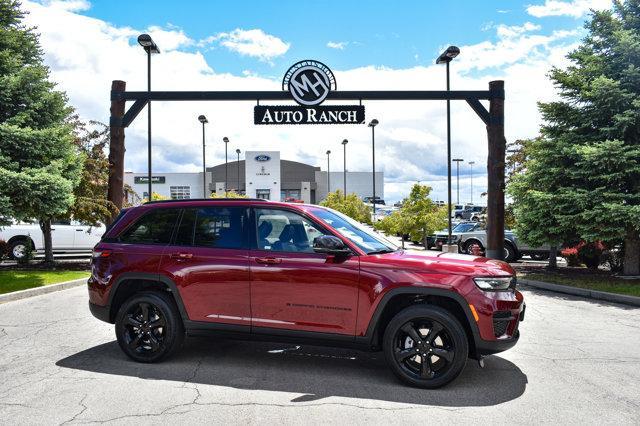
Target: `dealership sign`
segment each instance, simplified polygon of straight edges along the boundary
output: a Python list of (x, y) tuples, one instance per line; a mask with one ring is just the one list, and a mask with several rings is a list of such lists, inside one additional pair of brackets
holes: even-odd
[(265, 162), (270, 160), (271, 158), (270, 156), (262, 154), (255, 157), (255, 160), (261, 162)]
[(259, 105), (254, 107), (254, 124), (260, 125), (273, 124), (360, 124), (365, 122), (365, 115), (364, 106), (358, 105), (320, 106), (332, 90), (336, 90), (336, 82), (335, 77), (330, 69), (320, 62), (312, 60), (305, 60), (294, 64), (285, 74), (282, 84), (283, 90), (288, 90), (299, 106), (263, 106)]

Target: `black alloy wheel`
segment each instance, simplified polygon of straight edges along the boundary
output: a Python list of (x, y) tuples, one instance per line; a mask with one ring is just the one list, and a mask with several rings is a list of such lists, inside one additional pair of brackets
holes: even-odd
[(443, 386), (457, 377), (465, 366), (468, 355), (468, 343), (466, 335), (462, 327), (456, 318), (447, 311), (439, 307), (426, 305), (415, 305), (402, 311), (393, 318), (385, 331), (383, 346), (387, 361), (396, 375), (402, 380), (412, 385), (425, 388), (435, 388)]
[(134, 295), (121, 306), (116, 319), (116, 334), (120, 347), (129, 357), (139, 362), (156, 362), (176, 351), (181, 346), (184, 336), (184, 328), (174, 303), (167, 295), (159, 292), (146, 292)]
[(515, 262), (518, 258), (517, 252), (516, 251), (512, 244), (504, 242), (504, 261), (509, 262)]

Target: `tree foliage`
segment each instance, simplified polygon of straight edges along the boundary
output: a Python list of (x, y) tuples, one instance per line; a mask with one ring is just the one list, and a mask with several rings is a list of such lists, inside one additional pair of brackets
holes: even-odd
[(414, 184), (408, 197), (403, 200), (401, 208), (390, 215), (385, 217), (373, 225), (378, 229), (390, 235), (397, 234), (406, 235), (408, 234), (413, 241), (423, 241), (426, 236), (446, 227), (448, 210), (446, 206), (437, 206), (429, 197), (432, 188), (426, 185)]
[(105, 150), (108, 146), (110, 140), (108, 125), (91, 120), (88, 124), (80, 121), (76, 115), (73, 119), (75, 137), (74, 142), (78, 150), (83, 154), (85, 159), (80, 182), (74, 191), (75, 201), (68, 213), (74, 219), (96, 225), (100, 223), (107, 224), (117, 211), (115, 205), (107, 199), (108, 181), (108, 160)]
[(371, 209), (354, 193), (349, 194), (345, 197), (343, 192), (339, 189), (334, 192), (329, 193), (321, 205), (334, 209), (362, 223), (371, 224)]
[(579, 238), (588, 242), (625, 240), (625, 273), (640, 274), (640, 149), (640, 0), (615, 1), (612, 11), (594, 12), (586, 25), (588, 33), (580, 46), (568, 55), (571, 65), (565, 69), (553, 68), (550, 74), (560, 96), (560, 101), (538, 104), (544, 120), (541, 137), (525, 142), (526, 162), (520, 173), (512, 177), (508, 190), (514, 199), (518, 234), (530, 244), (560, 243)]
[(72, 126), (66, 121), (72, 111), (63, 92), (55, 91), (55, 84), (49, 81), (49, 69), (43, 64), (42, 55), (35, 30), (22, 25), (24, 14), (15, 0), (0, 0), (0, 208), (0, 217), (13, 217), (18, 219), (33, 218), (38, 220), (44, 235), (46, 261), (52, 261), (51, 232), (51, 219), (66, 214), (74, 201), (74, 189), (78, 184), (84, 157), (74, 148)]

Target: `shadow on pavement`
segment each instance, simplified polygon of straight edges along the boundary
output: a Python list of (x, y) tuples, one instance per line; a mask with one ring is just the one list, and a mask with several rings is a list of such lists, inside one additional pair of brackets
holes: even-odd
[(251, 342), (205, 338), (187, 338), (183, 348), (175, 357), (158, 364), (142, 364), (129, 360), (114, 341), (91, 348), (58, 361), (57, 366), (86, 371), (155, 380), (171, 380), (244, 389), (302, 393), (291, 402), (309, 402), (332, 396), (368, 399), (403, 403), (452, 407), (496, 405), (517, 398), (525, 392), (528, 377), (514, 364), (496, 355), (485, 359), (485, 368), (481, 369), (474, 360), (470, 360), (462, 374), (452, 384), (437, 390), (424, 390), (402, 385), (386, 366), (382, 353), (365, 353), (352, 350), (258, 342)]

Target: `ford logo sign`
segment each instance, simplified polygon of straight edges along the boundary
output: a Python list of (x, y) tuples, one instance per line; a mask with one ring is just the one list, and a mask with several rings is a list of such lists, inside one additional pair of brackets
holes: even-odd
[(270, 160), (271, 158), (270, 156), (266, 155), (259, 155), (255, 157), (255, 160), (261, 162), (265, 162)]

